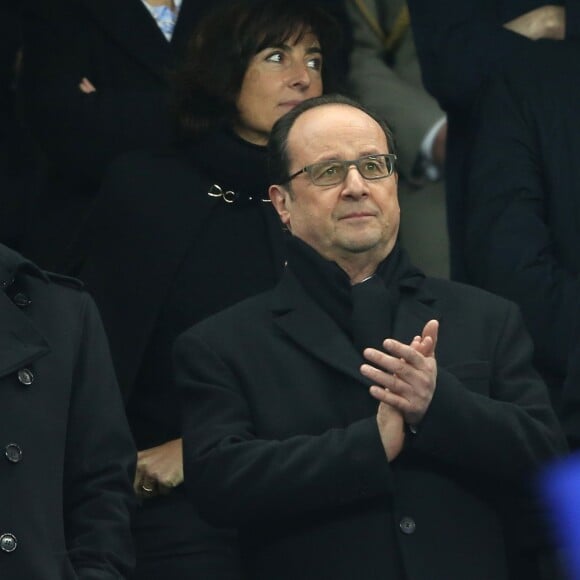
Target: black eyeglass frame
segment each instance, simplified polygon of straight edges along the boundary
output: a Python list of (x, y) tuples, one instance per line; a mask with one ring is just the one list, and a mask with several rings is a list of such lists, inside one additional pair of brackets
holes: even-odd
[[(396, 168), (395, 163), (397, 159), (397, 154), (387, 153), (385, 154), (373, 154), (365, 155), (353, 160), (328, 160), (315, 163), (306, 166), (290, 175), (283, 183), (288, 183), (303, 173), (307, 173), (310, 179), (313, 184), (322, 187), (336, 185), (343, 182), (346, 178), (348, 171), (345, 171), (344, 176), (341, 180), (331, 184), (320, 184), (315, 182), (311, 173), (312, 169), (326, 163), (337, 163), (347, 170), (350, 166), (354, 165), (361, 176), (366, 180), (372, 181), (382, 179), (389, 177), (394, 173)], [(365, 177), (359, 167), (359, 163), (368, 159), (375, 159), (381, 157), (383, 157), (390, 160), (390, 170), (388, 174), (375, 177)]]

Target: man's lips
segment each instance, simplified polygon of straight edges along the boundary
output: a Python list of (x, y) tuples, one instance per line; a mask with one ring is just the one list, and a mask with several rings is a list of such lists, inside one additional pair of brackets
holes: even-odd
[(352, 212), (339, 217), (339, 220), (362, 219), (371, 217), (375, 217), (376, 214), (372, 212)]

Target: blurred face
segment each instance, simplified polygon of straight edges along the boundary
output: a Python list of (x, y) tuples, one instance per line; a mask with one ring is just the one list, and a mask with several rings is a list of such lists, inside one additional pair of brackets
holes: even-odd
[[(294, 177), (290, 185), (273, 185), (270, 189), (270, 196), (283, 222), (293, 234), (307, 243), (327, 259), (341, 264), (355, 260), (377, 265), (390, 253), (396, 240), (399, 226), (399, 211), (396, 173), (382, 179), (369, 181), (363, 178), (355, 166), (351, 165), (343, 182), (329, 186), (314, 185), (306, 172)], [(366, 155), (389, 153), (386, 137), (380, 126), (370, 117), (360, 110), (346, 105), (328, 104), (309, 110), (298, 117), (290, 131), (287, 144), (290, 162), (289, 175), (312, 163), (330, 160), (354, 160)]]
[(305, 99), (321, 95), (323, 90), (321, 74), (322, 60), (320, 45), (315, 35), (307, 32), (299, 41), (291, 40), (286, 44), (266, 48), (255, 55), (248, 65), (236, 103), (240, 118), (234, 127), (239, 136), (248, 141), (260, 145), (266, 145), (272, 126), (284, 114)]

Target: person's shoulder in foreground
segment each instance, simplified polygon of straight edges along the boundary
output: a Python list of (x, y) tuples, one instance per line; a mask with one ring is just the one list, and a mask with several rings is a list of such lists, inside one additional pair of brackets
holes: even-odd
[(136, 454), (125, 416), (110, 358), (107, 342), (95, 304), (77, 280), (43, 272), (31, 262), (4, 246), (0, 246), (0, 317), (3, 322), (0, 334), (0, 445), (6, 454), (5, 477), (0, 478), (0, 491), (5, 500), (0, 512), (0, 566), (6, 579), (57, 580), (77, 578), (85, 580), (118, 580), (129, 577), (134, 558), (130, 530), (130, 515), (133, 505), (132, 483)]

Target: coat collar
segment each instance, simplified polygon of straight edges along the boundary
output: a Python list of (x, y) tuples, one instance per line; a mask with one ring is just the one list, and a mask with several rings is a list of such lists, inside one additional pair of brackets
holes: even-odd
[(50, 352), (50, 348), (46, 339), (24, 312), (14, 304), (6, 293), (13, 285), (18, 283), (18, 276), (25, 273), (35, 276), (45, 282), (49, 282), (48, 276), (35, 265), (15, 252), (3, 246), (0, 247), (0, 322), (2, 330), (0, 334), (0, 377), (16, 371)]
[(4, 290), (12, 284), (16, 276), (20, 272), (27, 272), (47, 282), (49, 281), (48, 275), (32, 262), (22, 256), (18, 253), (5, 246), (0, 244), (0, 289)]
[[(274, 323), (296, 343), (303, 347), (306, 351), (326, 364), (347, 375), (368, 387), (371, 383), (359, 373), (359, 367), (364, 361), (361, 353), (357, 352), (350, 340), (338, 326), (308, 295), (292, 273), (286, 270), (280, 283), (272, 292), (270, 307), (274, 317)], [(425, 279), (417, 279), (401, 285), (401, 296), (395, 318), (393, 337), (402, 342), (409, 343), (415, 335), (420, 334), (425, 324), (432, 319), (441, 319), (435, 305), (435, 299), (425, 286)]]

